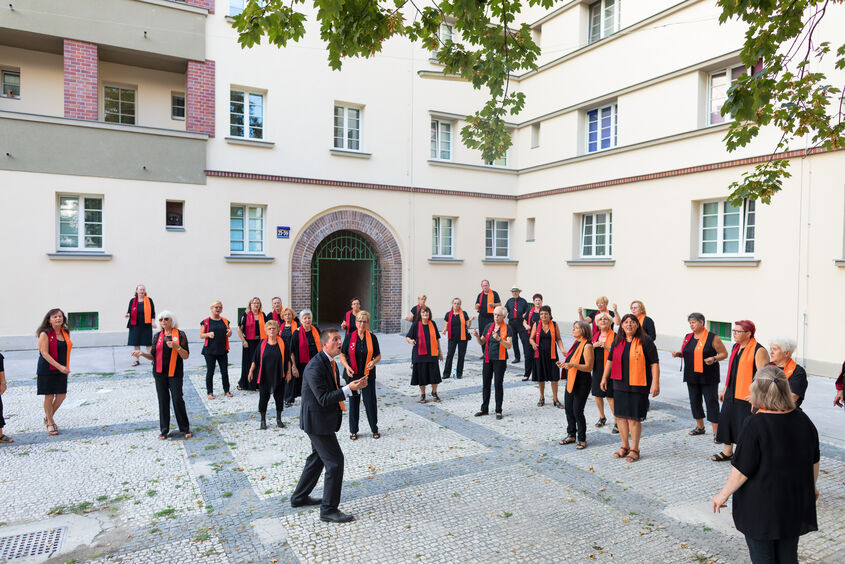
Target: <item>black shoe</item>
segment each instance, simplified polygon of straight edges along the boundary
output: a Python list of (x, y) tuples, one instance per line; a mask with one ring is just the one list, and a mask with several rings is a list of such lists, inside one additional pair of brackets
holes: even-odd
[(526, 376), (522, 378), (522, 381), (527, 381), (531, 378), (528, 376)]
[(502, 420), (503, 418), (503, 414), (501, 413), (497, 413), (495, 417), (496, 417), (497, 420)]
[(456, 375), (456, 379), (462, 379), (462, 375)]
[(303, 500), (297, 501), (291, 500), (291, 506), (295, 508), (306, 506), (321, 505), (322, 503), (322, 499), (310, 496), (306, 496)]
[(450, 374), (444, 374), (442, 377), (442, 379), (449, 379), (451, 377)]
[(284, 428), (285, 426), (281, 419), (281, 413), (279, 412), (277, 412), (276, 421), (278, 429), (279, 428)]
[(261, 415), (260, 430), (266, 430), (267, 428), (266, 419), (264, 414)]
[(474, 414), (475, 417), (485, 416), (489, 414), (488, 413), (487, 411), (479, 411)]
[(321, 513), (320, 520), (325, 522), (344, 523), (353, 521), (356, 518), (352, 515), (346, 514), (338, 510), (335, 510), (330, 512), (325, 513)]
[(519, 358), (512, 360), (512, 364), (517, 364), (521, 362), (521, 359), (517, 359)]
[(620, 432), (617, 425), (615, 423), (612, 430), (613, 435), (614, 434), (619, 434)]

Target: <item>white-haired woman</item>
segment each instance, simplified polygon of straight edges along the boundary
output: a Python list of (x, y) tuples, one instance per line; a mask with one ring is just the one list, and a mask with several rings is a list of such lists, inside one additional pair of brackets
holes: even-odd
[(160, 426), (159, 441), (168, 438), (170, 426), (170, 407), (171, 401), (180, 432), (187, 438), (192, 437), (183, 395), (183, 361), (189, 357), (189, 348), (186, 334), (178, 329), (178, 323), (172, 312), (166, 310), (160, 312), (158, 316), (160, 331), (153, 336), (151, 353), (146, 353), (136, 350), (132, 354), (135, 358), (142, 357), (152, 361), (154, 377), (158, 399)]
[(473, 330), (473, 334), (484, 352), (484, 361), (482, 375), (482, 403), (481, 408), (474, 416), (484, 416), (488, 414), (491, 389), (491, 383), (494, 383), (495, 391), (495, 409), (496, 419), (500, 420), (504, 417), (502, 412), (503, 396), (503, 379), (507, 364), (507, 350), (512, 347), (513, 332), (511, 327), (506, 321), (507, 309), (500, 305), (493, 308), (493, 322), (486, 325), (481, 334), (477, 330)]
[(750, 402), (758, 411), (746, 419), (737, 443), (731, 473), (724, 487), (712, 500), (714, 513), (726, 506), (727, 500), (733, 494), (732, 514), (736, 528), (745, 535), (752, 563), (798, 562), (797, 552), (800, 535), (817, 530), (816, 502), (818, 498), (817, 484), (820, 455), (818, 433), (810, 418), (801, 410), (796, 408), (786, 375), (779, 368), (769, 365), (759, 370), (750, 386)]
[(786, 375), (797, 408), (800, 407), (804, 399), (808, 384), (807, 372), (791, 357), (797, 346), (795, 340), (785, 337), (776, 337), (770, 341), (769, 347), (771, 363), (781, 369)]
[(289, 406), (293, 404), (296, 397), (301, 396), (302, 384), (302, 376), (308, 363), (321, 349), (319, 328), (312, 324), (313, 314), (310, 309), (303, 309), (299, 314), (300, 325), (293, 333), (290, 339), (290, 348), (293, 359), (292, 372), (292, 378), (285, 395), (286, 402)]

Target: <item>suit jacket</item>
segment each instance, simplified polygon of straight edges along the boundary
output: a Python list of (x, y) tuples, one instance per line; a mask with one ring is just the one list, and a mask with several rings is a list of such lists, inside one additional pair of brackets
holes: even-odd
[[(300, 426), (307, 434), (328, 435), (333, 434), (340, 430), (342, 415), (339, 403), (346, 398), (342, 388), (338, 389), (333, 378), (330, 360), (324, 352), (320, 351), (307, 364), (302, 376), (302, 396), (300, 414)], [(338, 374), (338, 386), (340, 381)]]

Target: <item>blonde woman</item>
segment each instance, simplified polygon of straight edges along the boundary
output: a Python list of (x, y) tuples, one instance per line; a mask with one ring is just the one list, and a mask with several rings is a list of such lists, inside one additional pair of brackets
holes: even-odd
[(222, 379), (223, 388), (225, 396), (232, 397), (228, 373), (228, 363), (229, 339), (232, 334), (229, 321), (221, 315), (224, 306), (220, 300), (215, 300), (210, 305), (210, 316), (200, 323), (200, 338), (204, 340), (202, 354), (206, 361), (206, 386), (208, 399), (215, 399), (213, 392), (213, 379), (215, 371), (215, 363), (219, 366)]
[[(646, 315), (646, 309), (644, 303), (640, 300), (633, 300), (630, 305), (631, 314), (635, 316), (646, 335), (650, 337), (652, 341), (656, 340), (656, 330), (653, 319)], [(614, 311), (614, 321), (617, 325), (621, 324), (622, 319), (617, 311)]]
[(426, 305), (427, 296), (424, 294), (420, 294), (417, 298), (417, 305), (411, 308), (410, 315), (405, 317), (404, 319), (412, 323), (418, 323), (420, 320), (420, 309)]

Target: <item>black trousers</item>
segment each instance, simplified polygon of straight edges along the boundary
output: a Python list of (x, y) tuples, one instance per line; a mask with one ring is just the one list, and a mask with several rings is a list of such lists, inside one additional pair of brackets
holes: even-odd
[(259, 385), (259, 398), (258, 409), (261, 414), (266, 413), (268, 406), (270, 397), (272, 394), (277, 412), (281, 413), (283, 411), (286, 382), (283, 378), (272, 390), (270, 386)]
[(573, 393), (565, 392), (564, 397), (564, 404), (567, 421), (567, 436), (577, 436), (577, 440), (582, 442), (586, 441), (586, 420), (584, 412), (587, 401), (590, 393), (592, 381), (591, 376), (586, 376), (578, 374), (572, 392)]
[(248, 377), (249, 372), (254, 356), (254, 352), (260, 343), (260, 339), (253, 340), (247, 340), (249, 346), (242, 349), (242, 358), (241, 375), (239, 380), (238, 387), (245, 390), (251, 390), (253, 391), (257, 389), (257, 384), (254, 379), (253, 382), (249, 382)]
[(314, 489), (324, 468), (325, 472), (321, 510), (321, 514), (337, 510), (340, 502), (344, 468), (344, 457), (335, 434), (327, 435), (308, 434), (312, 447), (312, 452), (307, 459), (300, 479), (290, 499), (294, 503), (304, 500)]
[(464, 365), (465, 356), (468, 343), (467, 339), (463, 341), (457, 340), (449, 340), (448, 343), (447, 353), (443, 373), (443, 378), (449, 378), (451, 374), (452, 368), (453, 358), (457, 349), (458, 356), (456, 367), (456, 374), (457, 378), (461, 378)]
[(746, 536), (746, 542), (749, 549), (749, 555), (753, 564), (798, 564), (797, 548), (798, 550), (799, 537), (795, 537), (773, 540), (756, 540)]
[(228, 393), (230, 390), (230, 384), (228, 374), (228, 352), (221, 355), (204, 354), (207, 368), (206, 375), (206, 384), (207, 394), (212, 395), (213, 393), (213, 378), (215, 371), (215, 363), (219, 366), (222, 379), (224, 393)]
[(190, 431), (190, 427), (183, 395), (183, 376), (168, 377), (167, 375), (154, 374), (154, 378), (158, 400), (160, 425), (161, 434), (168, 435), (170, 428), (170, 404), (172, 403), (175, 416), (180, 431), (186, 433)]
[(519, 361), (521, 359), (520, 342), (526, 358), (533, 355), (533, 349), (531, 349), (529, 342), (529, 336), (522, 323), (522, 319), (517, 322), (509, 322), (513, 335), (518, 338), (512, 339), (513, 345), (512, 349), (513, 351), (515, 360)]
[(707, 409), (707, 421), (711, 423), (719, 423), (720, 408), (718, 400), (718, 383), (706, 384), (687, 383), (689, 397), (692, 414), (694, 419), (704, 419), (705, 415), (704, 409), (702, 405), (702, 396)]
[(359, 430), (360, 407), (362, 398), (370, 429), (372, 433), (378, 433), (378, 417), (377, 408), (376, 385), (375, 380), (371, 379), (366, 387), (354, 393), (348, 398), (349, 408), (349, 428), (351, 434), (357, 434)]
[(483, 382), (481, 412), (488, 412), (491, 392), (491, 384), (495, 378), (495, 413), (502, 413), (503, 393), (503, 380), (506, 367), (506, 360), (495, 360), (483, 364), (482, 378)]
[(0, 396), (0, 429), (1, 429), (6, 426), (5, 425), (5, 420), (3, 416), (3, 409), (2, 396)]

